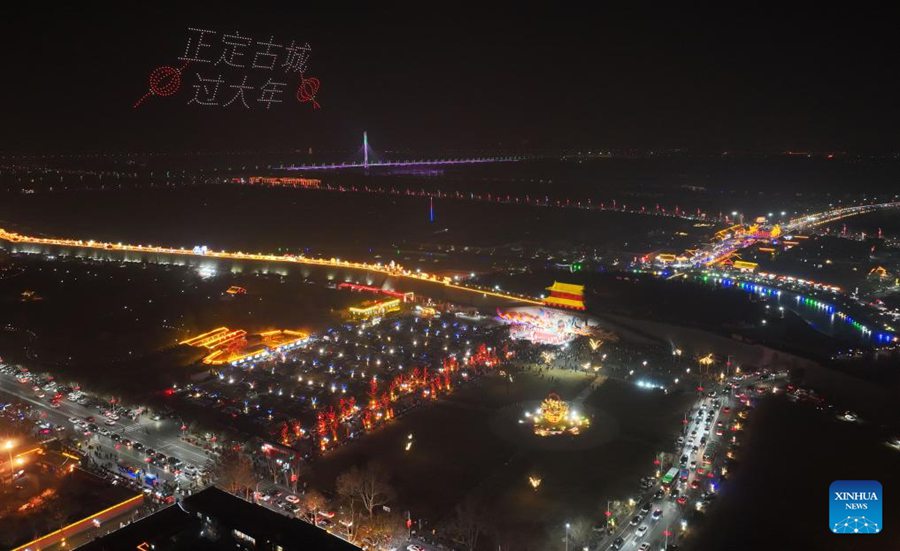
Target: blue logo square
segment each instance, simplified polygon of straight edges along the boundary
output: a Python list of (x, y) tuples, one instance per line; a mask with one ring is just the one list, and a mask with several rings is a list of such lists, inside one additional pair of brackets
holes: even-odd
[(882, 531), (883, 525), (882, 505), (883, 501), (883, 489), (880, 482), (869, 480), (841, 480), (832, 482), (829, 489), (829, 530), (836, 534), (876, 534)]

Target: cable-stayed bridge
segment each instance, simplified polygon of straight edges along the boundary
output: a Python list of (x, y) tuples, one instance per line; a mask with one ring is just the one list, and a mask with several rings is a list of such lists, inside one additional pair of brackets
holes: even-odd
[(455, 158), (408, 160), (370, 160), (371, 148), (368, 143), (367, 132), (363, 132), (362, 160), (339, 163), (331, 163), (283, 166), (282, 168), (286, 170), (304, 171), (325, 170), (356, 169), (360, 168), (364, 169), (384, 167), (404, 167), (482, 164), (504, 162), (513, 162), (521, 160), (521, 157), (511, 156), (483, 157)]

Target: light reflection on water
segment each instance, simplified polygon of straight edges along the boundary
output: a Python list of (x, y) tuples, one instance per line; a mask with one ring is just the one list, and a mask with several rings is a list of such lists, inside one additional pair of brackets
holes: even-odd
[(842, 310), (834, 303), (796, 292), (745, 281), (728, 278), (708, 276), (697, 276), (695, 279), (706, 284), (726, 288), (731, 288), (766, 299), (771, 306), (794, 313), (818, 331), (830, 336), (848, 338), (872, 346), (883, 346), (889, 344), (897, 338), (892, 332), (878, 328), (875, 323), (861, 321)]

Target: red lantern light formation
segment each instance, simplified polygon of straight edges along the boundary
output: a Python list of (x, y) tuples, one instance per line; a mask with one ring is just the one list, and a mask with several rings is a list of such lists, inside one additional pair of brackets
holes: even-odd
[(166, 97), (174, 95), (179, 89), (182, 81), (181, 77), (182, 73), (187, 66), (189, 62), (187, 61), (179, 68), (168, 66), (162, 66), (158, 67), (151, 72), (148, 78), (148, 92), (137, 101), (133, 106), (136, 110), (148, 97), (153, 96)]
[(297, 100), (302, 103), (311, 102), (314, 109), (320, 109), (320, 104), (316, 101), (315, 97), (320, 87), (320, 79), (313, 77), (307, 78), (301, 77), (297, 92)]
[[(498, 366), (500, 362), (497, 351), (482, 344), (462, 362), (455, 355), (444, 358), (439, 369), (433, 370), (426, 367), (416, 367), (407, 373), (399, 373), (382, 385), (374, 376), (369, 382), (367, 406), (361, 408), (355, 397), (340, 398), (336, 405), (319, 410), (316, 414), (314, 436), (317, 447), (322, 452), (335, 448), (341, 441), (349, 436), (354, 422), (358, 421), (365, 431), (371, 431), (394, 418), (394, 406), (398, 401), (406, 399), (434, 400), (453, 391), (453, 375), (467, 376), (471, 373), (478, 374), (484, 373)], [(280, 440), (283, 445), (289, 446), (307, 435), (298, 421), (292, 420), (281, 424)], [(502, 357), (510, 358), (513, 354), (504, 348)], [(465, 375), (461, 373), (465, 367)]]
[(481, 344), (473, 355), (468, 357), (466, 363), (468, 367), (473, 367), (477, 368), (482, 367), (487, 368), (491, 368), (499, 364), (499, 359), (496, 350), (487, 348), (485, 344)]

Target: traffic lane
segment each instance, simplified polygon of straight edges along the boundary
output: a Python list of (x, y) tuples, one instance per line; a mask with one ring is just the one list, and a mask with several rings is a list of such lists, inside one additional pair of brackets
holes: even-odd
[[(652, 543), (665, 542), (665, 537), (664, 533), (667, 529), (673, 533), (677, 533), (677, 528), (685, 512), (686, 506), (678, 505), (676, 501), (670, 498), (668, 494), (659, 500), (651, 500), (652, 506), (651, 511), (641, 524), (648, 524), (648, 533), (636, 543), (640, 544), (644, 541), (648, 541)], [(652, 520), (652, 512), (657, 509), (661, 510), (662, 514), (661, 518), (657, 520)]]
[[(665, 530), (675, 534), (686, 509), (692, 502), (683, 506), (679, 505), (666, 494), (661, 500), (655, 500), (651, 496), (661, 487), (657, 485), (648, 490), (648, 495), (643, 498), (640, 503), (651, 502), (651, 510), (637, 526), (631, 526), (630, 521), (617, 536), (623, 538), (625, 546), (629, 545), (636, 547), (645, 542), (656, 543), (665, 541)], [(676, 460), (680, 462), (681, 456), (688, 455), (690, 459), (695, 454), (702, 454), (706, 445), (699, 447), (697, 453), (690, 449), (691, 431), (698, 431), (693, 440), (698, 440), (702, 437), (706, 417), (700, 420), (699, 411), (701, 407), (712, 408), (712, 400), (705, 396), (692, 406), (692, 420), (684, 428), (685, 443), (680, 447), (676, 447), (676, 452), (680, 452)], [(664, 512), (659, 520), (652, 520), (652, 511), (658, 508)], [(643, 536), (637, 537), (636, 530), (645, 523), (648, 527), (647, 531)], [(714, 412), (713, 423), (718, 419), (718, 408)], [(690, 478), (685, 486), (689, 488)], [(690, 476), (696, 475), (692, 469)], [(707, 444), (713, 440), (709, 439)], [(675, 526), (676, 530), (671, 529)]]
[(204, 467), (210, 457), (206, 451), (181, 439), (181, 432), (177, 423), (170, 420), (139, 419), (122, 425), (116, 425), (110, 428), (124, 437), (171, 456), (177, 457), (183, 461), (199, 467)]
[[(653, 504), (650, 511), (636, 526), (630, 524), (632, 517), (636, 515), (637, 511), (628, 518), (624, 520), (624, 524), (620, 530), (611, 537), (610, 543), (620, 536), (623, 540), (623, 548), (630, 546), (636, 547), (646, 541), (653, 543), (657, 538), (662, 536), (666, 521), (674, 525), (679, 520), (683, 509), (669, 498), (667, 493), (662, 499), (657, 500), (652, 497), (662, 486), (656, 485), (640, 497), (639, 505), (649, 502)], [(651, 515), (655, 508), (663, 509), (663, 517), (657, 521), (653, 521)], [(647, 532), (641, 537), (636, 537), (636, 531), (643, 523), (648, 526)]]
[(167, 455), (174, 456), (189, 464), (192, 464), (197, 467), (201, 468), (205, 467), (211, 458), (204, 452), (197, 452), (195, 448), (179, 439), (175, 440), (169, 440), (159, 446), (158, 451), (161, 451)]
[(66, 427), (70, 430), (74, 430), (68, 419), (74, 417), (83, 420), (89, 417), (96, 417), (95, 424), (159, 451), (163, 448), (177, 451), (177, 458), (203, 468), (209, 458), (205, 450), (181, 440), (178, 427), (173, 421), (168, 420), (152, 421), (154, 420), (138, 421), (127, 420), (124, 424), (117, 421), (115, 425), (108, 426), (101, 419), (107, 419), (97, 412), (83, 405), (63, 400), (58, 408), (54, 408), (47, 402), (37, 398), (29, 387), (8, 376), (2, 376), (0, 380), (0, 390), (39, 408), (55, 423)]
[(73, 409), (72, 404), (65, 402), (61, 402), (60, 408), (54, 408), (47, 402), (38, 398), (32, 390), (28, 387), (7, 376), (2, 376), (0, 379), (0, 391), (18, 399), (28, 403), (43, 410), (55, 419), (61, 419), (64, 421), (69, 417), (76, 416), (77, 410)]
[[(40, 409), (41, 413), (45, 415), (47, 420), (66, 427), (67, 431), (71, 431), (77, 435), (80, 434), (69, 420), (71, 418), (77, 418), (83, 421), (88, 417), (92, 416), (93, 412), (84, 406), (66, 401), (61, 402), (60, 407), (56, 408), (45, 402), (32, 396), (22, 389), (14, 387), (10, 388), (9, 384), (0, 384), (0, 391), (25, 401)], [(105, 426), (102, 427), (112, 432), (118, 432), (117, 428), (122, 425), (107, 426), (101, 421), (98, 423)], [(9, 381), (3, 381), (5, 383)]]
[[(697, 495), (707, 488), (703, 485), (708, 479), (696, 474), (696, 469), (691, 469), (688, 482), (685, 486), (685, 493), (690, 497), (688, 503), (683, 506), (666, 496), (661, 500), (650, 499), (651, 504), (651, 513), (636, 526), (629, 525), (631, 519), (615, 537), (622, 537), (626, 546), (636, 547), (645, 542), (649, 542), (653, 545), (665, 542), (665, 532), (670, 531), (670, 542), (677, 539), (687, 507), (695, 506)], [(710, 443), (717, 441), (724, 445), (726, 438), (715, 436), (714, 424), (723, 419), (722, 408), (729, 406), (733, 412), (737, 404), (737, 399), (727, 393), (717, 396), (721, 404), (718, 408), (714, 407), (712, 398), (704, 397), (696, 402), (692, 408), (692, 419), (685, 427), (683, 433), (685, 440), (684, 445), (675, 448), (679, 454), (678, 461), (684, 455), (697, 457), (701, 457)], [(701, 419), (699, 413), (701, 406), (712, 411), (711, 428), (706, 444), (698, 446), (697, 453), (690, 449), (691, 431), (696, 430), (697, 434), (693, 438), (696, 442), (702, 437), (706, 423), (706, 411)], [(635, 537), (635, 531), (641, 524), (646, 524), (649, 530), (641, 537)], [(660, 520), (652, 521), (652, 511), (657, 508), (664, 511)], [(689, 487), (690, 482), (695, 479), (701, 482), (701, 487), (695, 490)], [(654, 493), (660, 486), (655, 486), (649, 490), (648, 494)], [(647, 502), (647, 496), (641, 502)]]
[[(671, 518), (671, 522), (667, 523), (672, 534), (678, 534), (681, 528), (680, 523), (687, 507), (694, 507), (699, 498), (699, 494), (709, 489), (707, 476), (697, 474), (696, 469), (690, 469), (688, 481), (681, 493), (688, 498), (688, 502), (684, 505), (675, 504)], [(712, 407), (714, 413), (712, 417), (711, 428), (706, 444), (700, 446), (697, 453), (701, 458), (710, 444), (717, 441), (721, 445), (726, 445), (725, 435), (721, 436), (715, 435), (715, 424), (720, 420), (724, 421), (724, 414), (720, 413), (725, 406), (734, 408), (736, 402), (731, 396), (725, 395), (719, 398), (721, 404), (719, 408), (715, 408), (712, 404), (713, 400), (705, 399), (700, 405), (708, 408)], [(698, 430), (697, 438), (702, 435), (706, 417), (704, 415), (704, 420), (697, 422), (702, 428)], [(699, 483), (697, 489), (691, 488), (690, 483), (695, 480)], [(658, 532), (664, 539), (663, 529), (659, 527)], [(684, 454), (689, 455), (686, 444)], [(717, 458), (716, 463), (717, 465), (722, 458)]]
[(164, 419), (158, 421), (147, 418), (142, 418), (125, 430), (129, 438), (150, 446), (160, 451), (169, 450), (174, 450), (178, 453), (167, 453), (167, 455), (174, 455), (186, 462), (194, 464), (199, 467), (203, 467), (211, 457), (209, 452), (198, 446), (189, 443), (181, 439), (182, 432), (178, 423), (172, 420)]
[(137, 424), (124, 430), (124, 436), (134, 442), (139, 442), (146, 447), (151, 448), (168, 456), (175, 456), (185, 462), (203, 468), (211, 457), (205, 451), (199, 448), (181, 440), (177, 430), (175, 432), (163, 430), (144, 424)]
[(651, 520), (649, 525), (650, 527), (645, 541), (656, 542), (665, 542), (665, 537), (664, 533), (667, 529), (671, 530), (671, 526), (678, 523), (680, 516), (682, 512), (679, 506), (672, 501), (665, 499), (656, 506), (664, 512), (659, 520)]
[[(71, 424), (68, 419), (74, 417), (83, 420), (91, 416), (97, 418), (94, 424), (104, 425), (105, 417), (82, 405), (61, 399), (59, 407), (54, 407), (47, 401), (37, 398), (31, 390), (14, 379), (5, 376), (0, 383), (0, 390), (16, 397), (38, 408), (56, 423), (71, 428)], [(113, 430), (121, 425), (117, 424), (112, 426), (107, 426), (107, 430)]]
[[(82, 405), (62, 402), (60, 408), (54, 408), (49, 404), (29, 395), (29, 391), (6, 385), (0, 385), (0, 391), (29, 403), (38, 408), (48, 421), (66, 427), (66, 431), (72, 431), (79, 440), (85, 441), (83, 435), (69, 422), (69, 418), (76, 418), (83, 419), (91, 415), (92, 411)], [(113, 454), (115, 461), (125, 460), (124, 463), (132, 467), (142, 468), (164, 480), (175, 483), (175, 475), (164, 470), (148, 464), (145, 460), (145, 455), (124, 446), (116, 447), (115, 442), (108, 437), (94, 432), (87, 440), (104, 452)], [(201, 461), (200, 468), (206, 464), (206, 456), (198, 454), (189, 449), (179, 449), (180, 453)], [(172, 442), (163, 440), (152, 439), (159, 448), (172, 447)], [(94, 460), (101, 464), (112, 462), (113, 460), (94, 456)], [(125, 430), (134, 423), (120, 427)], [(117, 427), (105, 427), (115, 432)], [(114, 464), (111, 470), (116, 471)], [(153, 448), (150, 444), (146, 446)], [(162, 452), (171, 455), (166, 451)]]
[[(90, 440), (93, 445), (102, 452), (112, 454), (113, 459), (109, 459), (102, 457), (94, 459), (100, 463), (109, 462), (116, 463), (120, 462), (131, 467), (140, 468), (151, 474), (155, 475), (163, 480), (174, 482), (176, 476), (162, 468), (153, 465), (145, 460), (145, 455), (140, 452), (121, 445), (116, 449), (116, 443), (109, 439), (100, 435), (96, 435)], [(116, 470), (115, 465), (113, 465), (112, 470)]]
[[(656, 500), (652, 497), (662, 487), (657, 484), (652, 487), (644, 494), (640, 495), (638, 506), (647, 502), (660, 504), (659, 508), (663, 509), (663, 518), (659, 521), (652, 521), (651, 517), (653, 509), (636, 525), (632, 525), (631, 521), (638, 511), (636, 511), (629, 517), (623, 520), (623, 525), (619, 531), (613, 534), (610, 543), (620, 536), (623, 540), (623, 547), (630, 545), (636, 546), (645, 541), (653, 541), (654, 537), (651, 534), (651, 528), (660, 530), (657, 525), (664, 519), (668, 518), (672, 522), (677, 522), (681, 513), (680, 506), (669, 498), (669, 494), (667, 492), (661, 500)], [(643, 536), (639, 538), (635, 536), (637, 528), (643, 524), (648, 524), (648, 532)], [(654, 522), (654, 526), (650, 523)]]
[[(149, 473), (156, 475), (162, 480), (175, 482), (177, 477), (174, 472), (166, 468), (155, 465), (147, 461), (147, 456), (145, 452), (114, 441), (109, 437), (98, 434), (94, 434), (91, 439), (92, 443), (107, 453), (112, 453), (116, 461), (120, 461), (129, 466), (143, 469)], [(162, 447), (155, 447), (151, 445), (145, 445), (145, 450), (149, 448), (162, 453), (170, 457), (174, 456), (185, 461), (180, 456), (171, 453), (164, 443)], [(204, 467), (204, 464), (194, 466)], [(140, 444), (145, 444), (142, 440)], [(189, 462), (185, 464), (193, 464)]]

